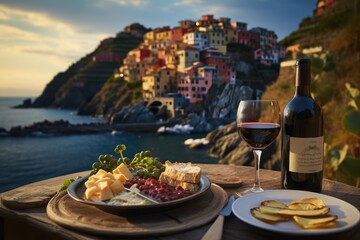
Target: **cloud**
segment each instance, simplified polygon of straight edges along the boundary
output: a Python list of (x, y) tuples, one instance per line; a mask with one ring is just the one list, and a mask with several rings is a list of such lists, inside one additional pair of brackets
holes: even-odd
[(108, 5), (105, 3), (112, 4), (123, 6), (135, 6), (135, 7), (148, 5), (149, 4), (149, 0), (105, 0), (95, 3), (100, 6), (104, 6)]
[(0, 16), (4, 16), (0, 20), (0, 41), (1, 49), (11, 55), (10, 51), (15, 52), (21, 52), (26, 54), (30, 54), (48, 56), (50, 61), (58, 61), (62, 63), (72, 61), (95, 48), (99, 41), (107, 36), (107, 34), (97, 33), (87, 34), (79, 31), (74, 27), (59, 20), (45, 14), (37, 12), (24, 11), (20, 9), (12, 8), (0, 4)]
[(202, 0), (180, 0), (182, 1), (175, 2), (174, 5), (177, 6), (187, 6), (202, 5), (204, 6), (203, 3), (204, 5), (204, 1)]

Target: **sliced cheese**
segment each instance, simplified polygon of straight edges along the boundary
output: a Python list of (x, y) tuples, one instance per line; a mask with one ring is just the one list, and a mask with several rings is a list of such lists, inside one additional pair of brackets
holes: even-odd
[(133, 176), (131, 172), (129, 170), (125, 164), (121, 163), (118, 167), (113, 170), (113, 175), (114, 173), (117, 174), (123, 174), (127, 180), (129, 180), (133, 178)]
[(122, 182), (123, 183), (128, 179), (123, 175), (125, 174), (118, 173), (114, 173), (113, 175), (115, 179), (116, 179)]
[(84, 183), (86, 188), (85, 195), (86, 199), (96, 202), (107, 200), (111, 198), (115, 195), (123, 191), (124, 191), (124, 187), (123, 183), (127, 180), (133, 178), (133, 176), (125, 164), (120, 164), (117, 168), (113, 170), (113, 173), (106, 172), (105, 170), (101, 169), (94, 175), (90, 176), (88, 180)]
[(111, 199), (114, 195), (109, 186), (108, 186), (105, 188), (100, 190), (100, 192), (99, 196), (102, 201)]
[(118, 193), (123, 191), (124, 190), (124, 186), (122, 182), (120, 180), (116, 180), (110, 185), (110, 189), (111, 189), (113, 193)]
[(91, 199), (91, 198), (94, 194), (100, 190), (98, 187), (99, 186), (93, 186), (91, 187), (86, 189), (85, 194), (86, 199)]

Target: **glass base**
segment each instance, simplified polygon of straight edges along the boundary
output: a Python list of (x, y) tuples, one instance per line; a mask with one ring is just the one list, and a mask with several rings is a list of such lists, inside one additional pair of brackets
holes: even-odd
[(261, 187), (257, 186), (253, 186), (252, 188), (244, 190), (245, 191), (239, 192), (235, 192), (234, 194), (238, 197), (242, 197), (249, 194), (262, 192), (264, 191)]

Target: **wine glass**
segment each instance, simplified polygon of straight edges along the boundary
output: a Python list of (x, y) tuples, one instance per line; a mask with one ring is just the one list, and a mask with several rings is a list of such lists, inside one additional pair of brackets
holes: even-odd
[(280, 132), (281, 116), (279, 105), (276, 100), (242, 100), (239, 104), (237, 112), (237, 126), (239, 135), (251, 148), (254, 154), (255, 172), (255, 178), (253, 187), (244, 191), (244, 192), (237, 194), (240, 196), (250, 193), (262, 192), (263, 190), (260, 185), (260, 162), (262, 150), (269, 146), (276, 138)]

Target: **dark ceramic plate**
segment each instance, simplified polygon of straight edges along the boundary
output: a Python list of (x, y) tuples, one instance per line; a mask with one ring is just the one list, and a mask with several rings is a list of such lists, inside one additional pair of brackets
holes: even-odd
[(90, 201), (85, 198), (85, 192), (86, 188), (83, 184), (87, 181), (88, 177), (83, 177), (75, 181), (68, 187), (67, 192), (71, 198), (72, 197), (75, 200), (82, 203), (94, 206), (108, 212), (117, 212), (140, 211), (156, 211), (162, 209), (167, 209), (172, 207), (176, 207), (179, 205), (187, 203), (203, 194), (210, 188), (211, 184), (209, 179), (205, 175), (201, 175), (200, 182), (200, 187), (198, 191), (190, 196), (175, 200), (166, 202), (161, 202), (157, 204), (156, 203), (147, 205), (131, 205), (127, 206), (113, 205), (108, 204), (105, 202), (101, 202), (101, 203)]

